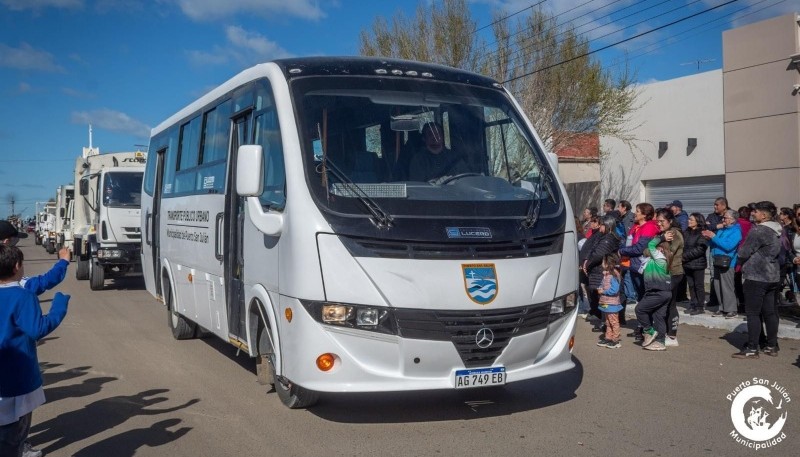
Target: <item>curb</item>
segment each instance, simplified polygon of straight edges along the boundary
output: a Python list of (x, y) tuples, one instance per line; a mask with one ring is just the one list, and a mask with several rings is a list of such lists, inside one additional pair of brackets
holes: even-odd
[[(691, 316), (693, 315), (684, 314), (684, 310), (688, 308), (685, 304), (678, 303), (679, 324), (700, 326), (708, 328), (719, 329), (723, 329), (730, 332), (747, 333), (747, 323), (742, 315), (732, 319), (727, 319), (723, 317), (712, 317), (711, 312), (707, 311), (703, 314)], [(780, 315), (780, 320), (778, 334), (779, 338), (800, 340), (800, 325), (799, 323)], [(626, 309), (626, 317), (635, 319), (635, 305), (629, 304)]]

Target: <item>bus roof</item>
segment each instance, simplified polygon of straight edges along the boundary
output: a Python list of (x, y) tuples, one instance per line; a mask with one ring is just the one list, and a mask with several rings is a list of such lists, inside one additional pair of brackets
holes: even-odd
[(206, 105), (239, 86), (267, 74), (266, 68), (271, 65), (276, 65), (288, 80), (305, 76), (373, 76), (415, 78), (474, 85), (499, 89), (501, 85), (491, 78), (474, 73), (442, 65), (399, 59), (352, 56), (348, 57), (312, 57), (280, 59), (260, 64), (246, 69), (174, 114), (151, 130), (152, 137)]

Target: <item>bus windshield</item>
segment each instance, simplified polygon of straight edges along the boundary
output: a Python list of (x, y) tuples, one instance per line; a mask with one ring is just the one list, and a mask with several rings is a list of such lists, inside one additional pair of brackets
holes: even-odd
[(140, 207), (141, 191), (143, 172), (108, 172), (104, 178), (102, 198), (103, 205), (107, 207)]
[(533, 204), (542, 215), (555, 213), (560, 207), (558, 189), (544, 164), (547, 158), (538, 148), (530, 132), (503, 90), (429, 80), (377, 77), (328, 77), (299, 78), (291, 83), (298, 114), (307, 179), (318, 204), (328, 211), (354, 215), (364, 214), (362, 200), (368, 198), (393, 217), (454, 217), (525, 218)]

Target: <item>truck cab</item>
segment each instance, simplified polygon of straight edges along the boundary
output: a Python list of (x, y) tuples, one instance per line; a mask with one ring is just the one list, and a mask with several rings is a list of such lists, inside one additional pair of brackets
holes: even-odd
[(75, 253), (77, 265), (76, 272), (77, 279), (84, 280), (89, 279), (91, 290), (102, 290), (105, 285), (105, 279), (141, 272), (140, 246), (141, 238), (139, 223), (140, 211), (140, 192), (146, 154), (140, 151), (100, 154), (98, 149), (84, 148), (85, 152), (76, 162), (76, 179), (80, 196), (75, 206)]

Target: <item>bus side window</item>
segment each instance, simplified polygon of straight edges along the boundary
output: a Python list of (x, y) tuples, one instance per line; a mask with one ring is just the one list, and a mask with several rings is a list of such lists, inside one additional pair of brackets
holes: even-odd
[(285, 191), (286, 185), (285, 169), (280, 129), (277, 112), (274, 105), (271, 88), (268, 81), (262, 79), (257, 86), (256, 101), (256, 109), (254, 127), (254, 143), (262, 146), (264, 157), (264, 189), (260, 199), (262, 204), (276, 210), (281, 210), (285, 207), (286, 199)]

